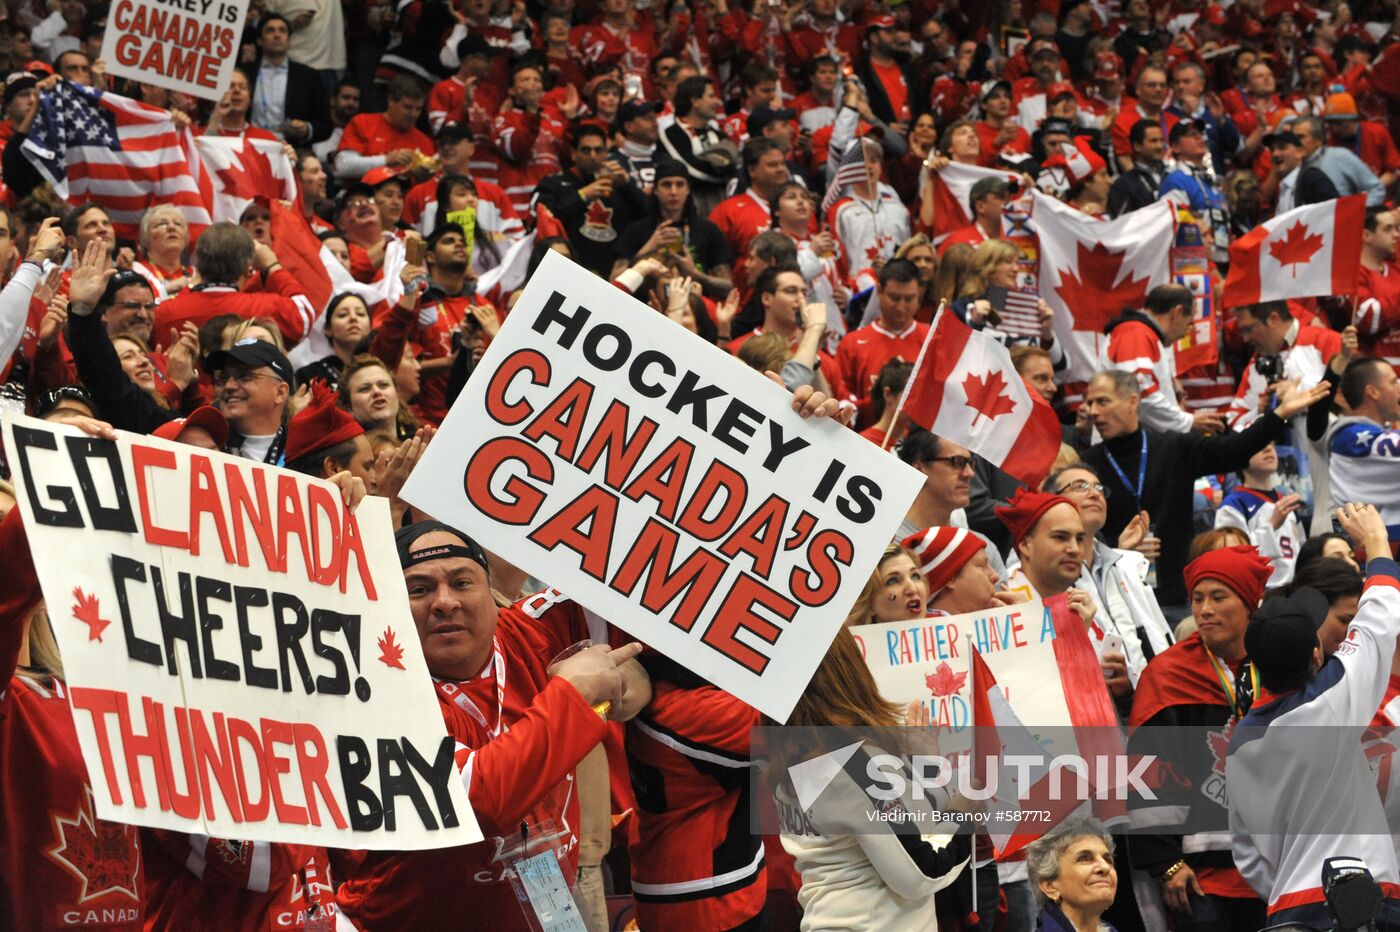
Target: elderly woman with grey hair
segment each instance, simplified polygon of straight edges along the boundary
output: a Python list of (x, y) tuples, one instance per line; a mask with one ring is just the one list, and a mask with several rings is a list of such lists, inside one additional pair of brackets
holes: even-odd
[(163, 301), (177, 294), (187, 286), (193, 270), (184, 260), (190, 239), (187, 220), (181, 208), (172, 204), (159, 204), (146, 211), (142, 218), (139, 230), (140, 235), (141, 257), (132, 267), (150, 282), (157, 301)]
[(1067, 819), (1029, 846), (1027, 853), (1028, 875), (1041, 908), (1036, 929), (1048, 932), (1111, 932), (1113, 928), (1099, 918), (1113, 903), (1117, 887), (1117, 875), (1114, 862), (1113, 840), (1101, 822), (1087, 814), (1076, 814)]

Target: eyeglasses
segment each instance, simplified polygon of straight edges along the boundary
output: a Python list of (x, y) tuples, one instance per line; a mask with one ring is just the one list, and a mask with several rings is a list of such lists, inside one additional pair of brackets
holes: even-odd
[(1106, 487), (1100, 483), (1092, 483), (1087, 480), (1077, 480), (1061, 487), (1060, 492), (1072, 492), (1082, 494), (1093, 491), (1103, 497), (1106, 493)]
[(969, 467), (973, 464), (973, 458), (969, 456), (956, 455), (952, 456), (941, 456), (932, 458), (934, 461), (947, 463), (952, 468), (956, 471), (960, 472)]
[(132, 311), (138, 310), (153, 311), (157, 305), (153, 302), (125, 301), (114, 303), (114, 307)]
[(227, 370), (213, 375), (212, 382), (215, 387), (220, 387), (227, 382), (232, 381), (241, 385), (246, 384), (260, 378), (275, 379), (281, 380), (277, 376), (265, 373), (246, 371)]

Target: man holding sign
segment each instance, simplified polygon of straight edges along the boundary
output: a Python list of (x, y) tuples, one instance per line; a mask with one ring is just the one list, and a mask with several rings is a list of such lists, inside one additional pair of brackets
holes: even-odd
[[(651, 696), (645, 673), (632, 660), (642, 648), (636, 643), (611, 651), (604, 645), (583, 650), (550, 668), (550, 660), (589, 632), (580, 609), (564, 600), (551, 603), (546, 592), (514, 607), (498, 603), (490, 586), (486, 554), (469, 536), (430, 520), (400, 530), (395, 538), (418, 634), (449, 731), (457, 743), (457, 764), (481, 826), (496, 839), (472, 846), (416, 852), (372, 852), (338, 894), (341, 910), (359, 929), (459, 927), (464, 921), (490, 929), (531, 929), (508, 878), (511, 871), (530, 877), (549, 875), (565, 888), (573, 882), (578, 863), (579, 800), (572, 771), (606, 733), (606, 719), (630, 717)], [(525, 884), (533, 903), (538, 892)], [(514, 847), (513, 857), (499, 857)]]

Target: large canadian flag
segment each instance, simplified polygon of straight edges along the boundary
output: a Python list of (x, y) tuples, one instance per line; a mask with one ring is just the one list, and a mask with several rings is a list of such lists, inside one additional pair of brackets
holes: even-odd
[(266, 203), (278, 199), (294, 202), (298, 195), (296, 180), (280, 141), (229, 137), (200, 136), (196, 141), (212, 187), (212, 214), (214, 222), (238, 222), (244, 210), (256, 199)]
[(1223, 289), (1225, 306), (1233, 307), (1283, 299), (1352, 294), (1356, 291), (1365, 215), (1365, 195), (1358, 194), (1293, 209), (1260, 225), (1230, 245), (1230, 270)]
[(985, 178), (999, 178), (1015, 186), (1020, 180), (1020, 176), (1013, 172), (953, 162), (949, 162), (932, 176), (931, 182), (934, 186), (935, 207), (934, 220), (934, 242), (938, 243), (949, 234), (972, 223), (973, 214), (970, 202), (971, 190), (976, 183)]
[(1054, 311), (1054, 335), (1062, 344), (1068, 360), (1065, 382), (1086, 383), (1095, 372), (1106, 337), (1103, 329), (1126, 309), (1142, 308), (1150, 288), (1171, 281), (1171, 249), (1174, 239), (1175, 210), (1166, 198), (1109, 222), (1095, 218), (1042, 193), (1034, 191), (1032, 215), (1040, 240), (1040, 295)]
[(1025, 383), (1016, 370), (1007, 349), (995, 339), (972, 330), (945, 306), (939, 310), (917, 357), (901, 403), (904, 412), (919, 425), (976, 453), (1034, 488), (1047, 476), (1060, 447), (1061, 432), (1057, 417), (1045, 400)]

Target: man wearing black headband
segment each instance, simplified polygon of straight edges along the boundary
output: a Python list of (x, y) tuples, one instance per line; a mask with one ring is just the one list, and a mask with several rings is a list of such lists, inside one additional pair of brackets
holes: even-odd
[(624, 717), (650, 698), (644, 675), (632, 660), (642, 648), (636, 643), (614, 650), (598, 645), (551, 666), (551, 658), (587, 635), (587, 623), (578, 607), (546, 592), (513, 608), (491, 590), (486, 553), (471, 538), (439, 522), (427, 521), (397, 531), (396, 544), (425, 660), (434, 680), (445, 722), (458, 747), (457, 761), (475, 814), (487, 840), (477, 845), (429, 851), (369, 853), (360, 870), (338, 891), (340, 909), (359, 928), (478, 928), (500, 930), (529, 928), (502, 863), (493, 861), (500, 837), (527, 831), (531, 838), (554, 836), (564, 877), (572, 883), (578, 863), (579, 796), (572, 772), (607, 733), (606, 718)]

